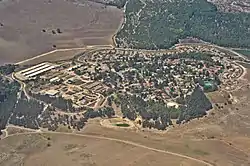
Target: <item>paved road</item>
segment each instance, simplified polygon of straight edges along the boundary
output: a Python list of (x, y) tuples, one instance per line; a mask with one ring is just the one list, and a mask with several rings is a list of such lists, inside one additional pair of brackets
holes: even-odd
[(44, 53), (28, 59), (15, 63), (17, 65), (21, 65), (19, 64), (25, 63), (32, 60), (45, 56), (46, 56), (52, 53), (57, 52), (69, 51), (78, 50), (82, 50), (86, 49), (95, 48), (95, 47), (97, 48), (99, 47), (110, 48), (114, 47), (111, 45), (91, 45), (93, 46), (88, 46), (84, 47), (74, 48), (60, 49), (56, 49), (52, 51)]
[[(130, 145), (137, 147), (143, 148), (146, 149), (157, 152), (162, 153), (179, 157), (194, 161), (200, 163), (205, 165), (203, 166), (215, 166), (215, 165), (203, 160), (192, 157), (178, 153), (176, 153), (164, 150), (154, 148), (150, 147), (137, 143), (129, 141), (113, 138), (101, 136), (92, 135), (80, 134), (72, 133), (54, 132), (39, 132), (41, 135), (41, 133), (46, 134), (59, 134), (70, 135), (83, 137), (88, 138), (97, 139), (113, 141)], [(25, 133), (19, 133), (11, 135), (9, 135), (6, 137), (1, 140), (7, 139), (7, 138), (21, 135), (34, 134), (39, 134), (36, 132), (27, 132)]]
[[(206, 161), (205, 161), (195, 158), (185, 155), (168, 151), (163, 150), (150, 147), (133, 142), (129, 141), (112, 138), (99, 136), (91, 135), (86, 135), (71, 133), (51, 132), (38, 132), (41, 133), (58, 134), (73, 135), (90, 138), (96, 139), (100, 139), (114, 141), (123, 143), (150, 150), (175, 156), (191, 160), (201, 163), (207, 166), (214, 166), (214, 165)], [(244, 56), (228, 48), (226, 48), (210, 44), (199, 44), (187, 43), (185, 44), (180, 44), (183, 45), (193, 45), (208, 46), (220, 49), (231, 53), (240, 57), (244, 59), (246, 59)], [(93, 51), (94, 51), (107, 48), (107, 46), (90, 46), (87, 48), (90, 48), (92, 50), (87, 53), (91, 53)], [(37, 134), (33, 132), (28, 132), (26, 133), (19, 133), (11, 135), (6, 135), (8, 136), (3, 139), (5, 139), (9, 137), (20, 135), (31, 134)], [(27, 61), (32, 60), (39, 57), (46, 55), (50, 53), (44, 53), (46, 54), (42, 54), (30, 59), (25, 60), (25, 61), (19, 62), (16, 64), (20, 64)], [(141, 49), (139, 51), (154, 51), (163, 52), (167, 50), (145, 50)], [(82, 48), (73, 48), (71, 49), (62, 49), (59, 51), (65, 51), (79, 49), (84, 49)], [(29, 96), (25, 90), (25, 83), (24, 85), (21, 81), (22, 88), (24, 89), (24, 92), (27, 97)], [(122, 50), (133, 50), (135, 49), (119, 48), (117, 49)], [(76, 59), (79, 61), (81, 61), (81, 56), (80, 56)], [(13, 78), (16, 80), (13, 76), (12, 78)], [(57, 51), (59, 50), (54, 50)]]
[[(177, 44), (172, 47), (173, 48), (177, 46), (183, 46), (187, 45), (194, 46), (204, 46), (213, 47), (218, 49), (222, 51), (223, 52), (228, 52), (232, 54), (240, 57), (245, 60), (248, 60), (245, 56), (237, 52), (236, 52), (229, 48), (222, 47), (215, 45), (207, 43), (184, 43), (182, 44)], [(169, 50), (169, 49), (150, 50), (144, 49), (140, 49), (124, 48), (116, 48), (114, 49), (125, 51), (138, 50), (136, 51), (148, 52), (152, 53), (153, 52), (163, 53)], [(84, 54), (76, 58), (78, 62), (83, 62), (82, 57), (88, 55), (93, 52), (107, 49), (108, 48), (103, 46), (101, 47), (93, 46), (91, 50), (88, 51)], [(114, 48), (113, 46), (112, 48)]]
[(230, 52), (230, 53), (238, 56), (244, 59), (244, 60), (248, 60), (245, 56), (237, 52), (236, 52), (229, 48), (223, 47), (217, 45), (205, 43), (183, 43), (181, 44), (177, 44), (174, 46), (183, 46), (187, 45), (200, 46), (208, 46), (213, 47), (219, 49), (223, 51)]

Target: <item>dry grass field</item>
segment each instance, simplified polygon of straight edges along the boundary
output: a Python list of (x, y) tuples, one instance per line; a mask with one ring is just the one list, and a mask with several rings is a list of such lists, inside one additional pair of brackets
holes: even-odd
[[(194, 120), (186, 124), (174, 127), (167, 132), (162, 133), (149, 131), (150, 130), (140, 131), (137, 128), (129, 130), (118, 128), (108, 128), (100, 125), (100, 119), (91, 119), (82, 132), (78, 132), (84, 136), (75, 135), (74, 133), (62, 134), (49, 133), (45, 134), (40, 133), (11, 135), (0, 141), (0, 165), (19, 165), (30, 166), (35, 164), (39, 165), (105, 165), (110, 166), (117, 165), (121, 165), (125, 166), (130, 165), (143, 166), (148, 165), (185, 166), (193, 166), (206, 165), (194, 160), (195, 159), (209, 163), (214, 166), (250, 166), (250, 132), (249, 128), (250, 116), (249, 108), (250, 94), (248, 83), (250, 80), (250, 69), (241, 81), (243, 86), (237, 91), (231, 92), (235, 100), (235, 103), (225, 105), (226, 100), (226, 96), (219, 92), (211, 93), (208, 95), (214, 102), (219, 103), (223, 108), (214, 107), (207, 117)], [(191, 157), (192, 159), (188, 159), (175, 154)], [(173, 152), (174, 154), (165, 154), (166, 151)], [(55, 160), (55, 158), (60, 158), (60, 160)], [(129, 141), (133, 143), (125, 143)]]
[(66, 166), (70, 165), (79, 166), (97, 166), (99, 165), (106, 166), (114, 165), (125, 166), (129, 165), (134, 166), (162, 166), (160, 165), (173, 166), (177, 165), (186, 166), (204, 166), (204, 164), (200, 164), (193, 161), (146, 149), (123, 143), (100, 139), (96, 139), (77, 136), (58, 134), (32, 134), (28, 135), (21, 135), (3, 140), (0, 143), (1, 152), (0, 153), (0, 165), (3, 166), (17, 165), (34, 166), (51, 166)]
[(8, 135), (16, 134), (19, 133), (34, 132), (36, 132), (25, 128), (12, 126), (8, 126), (6, 130), (7, 130)]
[[(166, 150), (173, 152), (182, 154), (206, 161), (212, 163), (217, 166), (239, 166), (240, 164), (243, 166), (249, 166), (250, 164), (249, 156), (247, 151), (242, 151), (241, 147), (228, 140), (229, 138), (236, 139), (235, 135), (231, 137), (225, 137), (216, 135), (218, 132), (217, 125), (213, 126), (213, 124), (206, 124), (202, 122), (196, 122), (196, 126), (192, 124), (175, 129), (163, 134), (147, 132), (140, 132), (128, 130), (121, 130), (101, 127), (95, 124), (97, 123), (90, 124), (85, 128), (84, 133), (91, 135), (98, 135), (136, 142), (147, 146), (159, 149)], [(250, 148), (249, 143), (241, 142), (245, 147), (242, 149)], [(248, 137), (237, 137), (237, 139), (244, 138), (244, 141), (250, 141)], [(215, 138), (209, 138), (210, 134), (215, 135)], [(200, 137), (204, 134), (204, 138)], [(220, 132), (224, 132), (223, 130)]]
[(44, 62), (55, 62), (67, 60), (72, 59), (74, 56), (84, 52), (87, 49), (83, 48), (82, 49), (66, 50), (68, 51), (62, 50), (64, 51), (58, 50), (52, 51), (38, 56), (32, 57), (34, 58), (27, 59), (18, 63), (20, 65), (32, 65)]
[[(112, 37), (119, 27), (122, 21), (123, 15), (122, 11), (114, 7), (105, 6), (101, 4), (96, 3), (85, 0), (80, 4), (74, 3), (74, 1), (60, 0), (5, 0), (0, 2), (0, 42), (0, 64), (20, 61), (52, 50), (56, 48), (63, 48), (82, 47), (86, 45), (101, 45), (112, 44)], [(56, 29), (60, 29), (59, 33)]]
[[(193, 166), (206, 165), (194, 160), (195, 159), (209, 163), (213, 166), (250, 166), (250, 114), (249, 110), (250, 104), (250, 94), (248, 82), (250, 81), (250, 68), (247, 73), (240, 82), (242, 83), (242, 87), (238, 90), (231, 93), (235, 101), (233, 104), (225, 104), (227, 95), (220, 92), (209, 93), (209, 97), (216, 103), (219, 103), (223, 108), (214, 107), (207, 117), (199, 119), (193, 120), (189, 123), (171, 128), (168, 132), (160, 133), (147, 130), (141, 131), (135, 128), (130, 130), (119, 128), (109, 128), (105, 127), (100, 124), (100, 119), (91, 119), (82, 132), (77, 133), (85, 135), (80, 136), (73, 133), (63, 134), (48, 133), (44, 134), (39, 133), (10, 135), (6, 138), (0, 141), (0, 165), (22, 165), (26, 166), (39, 165), (85, 165), (98, 166), (98, 165), (109, 166), (120, 165), (125, 166), (130, 165), (143, 166), (147, 165), (186, 166)], [(176, 155), (177, 154), (187, 156), (193, 158), (189, 159)], [(176, 154), (163, 153), (167, 151), (171, 152)], [(55, 158), (61, 158), (57, 161)]]

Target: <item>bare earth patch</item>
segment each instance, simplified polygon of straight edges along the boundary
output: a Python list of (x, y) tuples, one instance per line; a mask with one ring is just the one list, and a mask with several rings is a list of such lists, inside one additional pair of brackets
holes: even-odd
[(32, 131), (32, 130), (20, 127), (16, 126), (18, 127), (11, 126), (8, 126), (6, 130), (7, 130), (9, 136), (10, 135), (21, 133), (34, 132), (36, 131)]
[(50, 165), (57, 166), (66, 166), (70, 165), (79, 166), (85, 165), (86, 166), (100, 166), (98, 165), (107, 166), (114, 165), (125, 166), (129, 165), (134, 166), (159, 166), (163, 165), (170, 166), (175, 166), (179, 165), (186, 166), (205, 166), (205, 164), (198, 163), (187, 159), (158, 152), (140, 147), (118, 142), (102, 139), (97, 139), (71, 135), (57, 134), (28, 134), (26, 135), (21, 135), (14, 137), (10, 137), (0, 142), (0, 146), (1, 150), (0, 155), (0, 165), (3, 166), (15, 165), (34, 166)]
[(73, 3), (72, 1), (58, 0), (11, 0), (7, 0), (3, 1), (0, 1), (0, 53), (1, 51), (0, 60), (0, 64), (20, 61), (52, 50), (56, 48), (63, 48), (82, 47), (86, 45), (101, 45), (112, 44), (112, 37), (119, 27), (123, 17), (122, 11), (114, 7), (105, 6), (101, 4), (96, 3), (85, 0), (81, 4)]
[(22, 65), (32, 65), (44, 62), (55, 62), (67, 60), (72, 59), (74, 56), (84, 52), (87, 49), (83, 48), (81, 49), (63, 50), (57, 50), (53, 51), (43, 54), (25, 60), (17, 63), (17, 64)]

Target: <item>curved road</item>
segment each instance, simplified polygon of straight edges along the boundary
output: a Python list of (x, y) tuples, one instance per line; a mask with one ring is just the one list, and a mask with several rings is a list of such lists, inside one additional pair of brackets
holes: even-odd
[[(79, 136), (83, 137), (96, 139), (100, 139), (118, 142), (123, 143), (130, 145), (131, 145), (154, 151), (161, 153), (167, 154), (183, 158), (197, 162), (203, 164), (207, 166), (215, 166), (215, 165), (203, 160), (195, 158), (185, 155), (164, 150), (154, 148), (139, 144), (134, 142), (118, 139), (107, 137), (91, 135), (78, 134), (74, 133), (53, 132), (52, 132), (40, 132), (38, 133), (51, 134), (59, 134), (72, 135)], [(222, 50), (227, 51), (244, 59), (246, 58), (242, 55), (230, 49), (210, 44), (191, 44), (187, 43), (185, 44), (178, 44), (181, 45), (206, 45), (211, 46)], [(92, 46), (88, 47), (93, 49), (86, 53), (88, 53), (101, 49), (105, 49), (107, 46)], [(2, 140), (7, 138), (9, 137), (21, 135), (30, 134), (37, 134), (37, 132), (28, 132), (24, 133), (19, 133), (11, 135), (8, 135), (4, 138)], [(20, 64), (22, 63), (36, 58), (39, 57), (38, 55), (37, 57), (36, 57), (22, 61), (16, 64)], [(73, 48), (71, 49), (61, 49), (60, 51), (72, 50), (77, 49), (83, 49), (81, 48)], [(77, 57), (78, 62), (79, 61), (81, 61), (81, 56)], [(21, 83), (23, 89), (25, 89), (25, 83), (24, 85)], [(121, 48), (119, 49), (130, 50), (132, 49)], [(39, 56), (43, 56), (47, 55), (46, 53)], [(25, 95), (28, 96), (30, 95)]]
[(61, 49), (57, 49), (44, 53), (38, 55), (28, 59), (20, 61), (14, 64), (16, 65), (20, 65), (29, 61), (42, 57), (46, 56), (52, 53), (59, 52), (68, 51), (79, 50), (83, 50), (98, 48), (113, 48), (113, 46), (111, 45), (90, 45), (83, 47), (69, 48)]
[(243, 55), (235, 51), (230, 48), (223, 47), (216, 45), (208, 43), (179, 43), (181, 44), (177, 44), (172, 47), (178, 46), (182, 46), (189, 45), (193, 46), (191, 45), (196, 46), (207, 46), (216, 48), (226, 52), (228, 52), (232, 54), (236, 55), (244, 59), (245, 60), (247, 60), (247, 58)]
[(11, 76), (13, 80), (17, 81), (21, 86), (21, 89), (24, 93), (28, 100), (30, 100), (30, 98), (31, 98), (26, 90), (26, 84), (23, 82), (17, 79), (16, 79), (14, 71)]
[(7, 138), (20, 135), (35, 134), (43, 133), (44, 134), (59, 134), (70, 135), (83, 137), (88, 138), (99, 139), (113, 141), (121, 143), (123, 143), (134, 146), (150, 150), (157, 152), (162, 153), (179, 157), (194, 161), (205, 165), (206, 166), (215, 166), (215, 165), (203, 160), (195, 158), (178, 153), (176, 153), (164, 150), (154, 148), (143, 145), (142, 145), (138, 143), (133, 142), (119, 139), (107, 137), (101, 136), (90, 135), (82, 134), (71, 133), (55, 132), (27, 132), (23, 133), (20, 133), (9, 135), (6, 137), (1, 140), (3, 140)]

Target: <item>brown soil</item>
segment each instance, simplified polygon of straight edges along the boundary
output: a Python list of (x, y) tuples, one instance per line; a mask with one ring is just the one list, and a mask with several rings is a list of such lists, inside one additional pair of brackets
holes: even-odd
[(175, 166), (179, 165), (186, 166), (205, 166), (202, 164), (196, 163), (196, 162), (166, 154), (165, 154), (123, 143), (100, 139), (96, 139), (77, 136), (73, 136), (60, 134), (34, 134), (30, 135), (21, 135), (14, 137), (10, 137), (0, 142), (0, 146), (1, 150), (0, 155), (2, 156), (0, 162), (1, 166), (17, 165), (32, 166), (52, 165), (55, 166), (66, 166), (70, 165), (79, 166), (96, 166), (100, 165), (105, 166), (125, 166), (129, 165), (134, 166), (159, 166), (163, 165), (170, 166)]
[[(180, 127), (180, 128), (171, 130), (167, 133), (159, 134), (160, 133), (148, 132), (146, 131), (142, 132), (120, 129), (121, 130), (116, 129), (106, 128), (101, 126), (94, 122), (86, 127), (83, 134), (98, 135), (126, 140), (139, 143), (147, 146), (159, 149), (166, 150), (182, 154), (206, 161), (217, 165), (218, 166), (223, 166), (232, 164), (236, 165), (240, 163), (246, 166), (250, 164), (249, 157), (247, 152), (241, 150), (241, 147), (237, 147), (233, 142), (230, 146), (229, 136), (225, 138), (223, 134), (219, 135), (224, 132), (218, 125), (208, 124), (198, 121), (192, 124)], [(249, 143), (250, 139), (245, 137), (244, 141), (248, 140)], [(236, 137), (230, 137), (233, 139)], [(242, 144), (245, 145), (243, 141)], [(248, 143), (248, 148), (250, 148)], [(225, 141), (222, 140), (225, 139)]]
[(19, 133), (34, 132), (36, 131), (29, 130), (24, 128), (19, 127), (21, 128), (17, 127), (12, 127), (8, 126), (7, 129), (8, 135), (16, 134)]
[[(53, 45), (56, 45), (56, 48), (64, 48), (81, 47), (87, 45), (101, 45), (112, 44), (112, 36), (120, 26), (123, 16), (122, 11), (114, 7), (105, 7), (104, 5), (84, 0), (82, 4), (76, 4), (71, 1), (61, 0), (5, 0), (0, 2), (0, 23), (4, 25), (0, 25), (0, 64), (20, 61), (37, 55), (43, 53), (53, 50)], [(62, 33), (57, 33), (57, 29), (59, 27)], [(56, 33), (56, 34), (51, 33), (53, 29)], [(43, 32), (44, 29), (47, 32)]]
[(20, 65), (32, 65), (44, 62), (55, 62), (67, 60), (74, 58), (74, 56), (84, 52), (87, 49), (83, 48), (82, 49), (70, 50), (65, 51), (65, 50), (62, 51), (58, 50), (46, 53), (46, 54), (39, 55), (33, 58), (27, 59), (18, 63)]
[[(250, 104), (250, 88), (247, 84), (250, 80), (249, 74), (250, 69), (247, 69), (247, 73), (243, 78), (239, 80), (243, 86), (237, 90), (230, 93), (236, 101), (232, 104), (224, 104), (227, 100), (228, 95), (219, 95), (223, 92), (210, 93), (209, 96), (213, 101), (220, 104), (221, 108), (215, 107), (208, 116), (200, 119), (193, 120), (186, 124), (174, 127), (167, 132), (161, 133), (156, 133), (148, 130), (140, 131), (136, 129), (125, 130), (121, 128), (107, 128), (100, 125), (100, 119), (91, 119), (84, 129), (80, 134), (99, 136), (134, 142), (135, 143), (149, 147), (181, 154), (211, 163), (216, 166), (250, 166), (250, 114), (249, 110)], [(51, 135), (51, 147), (47, 148), (47, 136), (40, 136), (35, 133), (36, 137), (26, 136), (13, 136), (0, 141), (0, 156), (4, 156), (0, 161), (0, 165), (16, 165), (21, 162), (28, 166), (34, 162), (45, 165), (65, 165), (63, 164), (79, 165), (79, 163), (90, 162), (89, 164), (96, 165), (160, 165), (179, 166), (185, 162), (186, 166), (190, 165), (194, 166), (199, 163), (179, 157), (175, 155), (168, 155), (133, 146), (128, 144), (124, 144), (114, 141), (99, 139), (89, 139), (84, 137), (64, 135)], [(69, 151), (62, 149), (69, 144), (76, 144), (78, 148)], [(79, 155), (83, 153), (91, 154), (91, 160), (87, 160)], [(54, 155), (62, 160), (53, 160)], [(39, 136), (41, 139), (36, 138)]]

